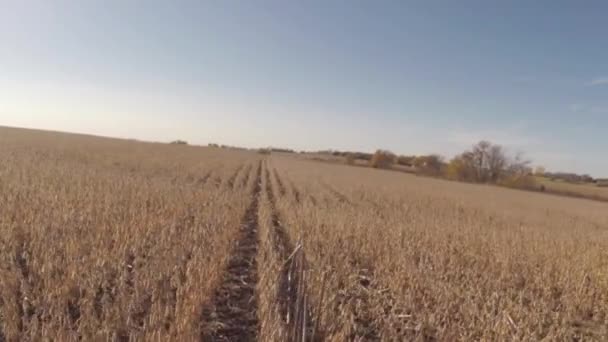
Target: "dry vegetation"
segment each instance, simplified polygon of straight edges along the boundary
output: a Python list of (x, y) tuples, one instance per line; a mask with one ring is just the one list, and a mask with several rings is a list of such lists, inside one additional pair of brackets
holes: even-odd
[(402, 173), (312, 162), (281, 155), (167, 144), (154, 144), (34, 131), (0, 128), (0, 341), (39, 340), (189, 340), (332, 341), (359, 340), (381, 341), (530, 340), (608, 340), (608, 207), (605, 203), (425, 178)]
[(579, 197), (593, 199), (608, 202), (608, 187), (602, 187), (592, 183), (585, 183), (579, 184), (553, 180), (543, 177), (536, 177), (537, 182), (543, 186), (545, 190), (556, 193), (575, 197)]

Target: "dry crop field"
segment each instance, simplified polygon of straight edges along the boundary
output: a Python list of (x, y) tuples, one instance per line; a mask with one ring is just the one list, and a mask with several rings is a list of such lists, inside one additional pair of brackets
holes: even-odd
[(337, 341), (608, 340), (608, 203), (444, 181), (395, 172), (314, 162), (281, 155), (263, 155), (248, 151), (149, 143), (16, 129), (0, 128), (0, 341), (78, 340), (229, 341)]
[(545, 177), (537, 177), (536, 179), (538, 183), (542, 184), (549, 191), (550, 191), (576, 197), (576, 196), (599, 200), (608, 202), (608, 187), (601, 187), (594, 184), (578, 184), (552, 180)]

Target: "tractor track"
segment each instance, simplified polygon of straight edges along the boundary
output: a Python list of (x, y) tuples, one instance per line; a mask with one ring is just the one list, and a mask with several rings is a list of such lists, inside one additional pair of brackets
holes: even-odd
[(251, 203), (244, 216), (236, 245), (231, 254), (228, 264), (221, 281), (216, 290), (210, 304), (203, 309), (202, 316), (201, 341), (255, 341), (258, 335), (259, 325), (257, 314), (258, 305), (255, 290), (258, 279), (256, 260), (259, 248), (258, 225), (258, 214), (259, 198), (261, 191), (261, 177), (262, 165), (260, 161), (257, 168), (256, 177)]

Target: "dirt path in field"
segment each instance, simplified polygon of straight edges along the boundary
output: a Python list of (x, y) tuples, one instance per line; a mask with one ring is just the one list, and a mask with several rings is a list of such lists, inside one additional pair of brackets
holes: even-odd
[[(285, 261), (284, 267), (281, 271), (278, 297), (279, 303), (279, 311), (284, 323), (292, 336), (302, 336), (302, 330), (306, 329), (306, 336), (311, 336), (313, 333), (313, 323), (311, 311), (306, 307), (305, 279), (303, 279), (299, 270), (305, 268), (305, 260), (303, 252), (300, 249), (297, 255), (291, 254), (295, 252), (295, 247), (280, 221), (278, 212), (276, 199), (273, 191), (270, 172), (267, 165), (265, 174), (266, 180), (266, 190), (271, 209), (271, 219), (273, 227), (273, 236), (274, 244), (280, 259)], [(286, 192), (278, 173), (275, 168), (273, 173), (278, 189), (279, 195), (284, 196)], [(306, 340), (315, 341), (322, 340), (318, 334), (313, 339), (307, 338)]]
[(258, 235), (258, 213), (259, 197), (261, 190), (261, 162), (256, 169), (256, 182), (252, 196), (252, 201), (244, 216), (237, 244), (233, 250), (222, 280), (215, 293), (211, 304), (203, 310), (201, 337), (201, 341), (255, 341), (258, 330), (257, 307), (257, 299), (255, 293), (255, 289), (258, 278), (256, 259), (259, 244)]

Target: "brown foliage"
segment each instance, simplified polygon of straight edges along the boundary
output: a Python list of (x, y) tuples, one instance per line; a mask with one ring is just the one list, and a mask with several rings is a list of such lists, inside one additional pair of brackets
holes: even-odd
[(394, 164), (395, 160), (395, 156), (392, 152), (384, 150), (377, 150), (373, 155), (370, 161), (370, 166), (376, 168), (389, 168)]

